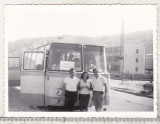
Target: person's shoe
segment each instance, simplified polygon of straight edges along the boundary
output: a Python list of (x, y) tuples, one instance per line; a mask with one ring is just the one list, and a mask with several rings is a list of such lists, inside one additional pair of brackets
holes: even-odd
[(103, 111), (107, 111), (106, 107), (105, 109), (104, 107)]

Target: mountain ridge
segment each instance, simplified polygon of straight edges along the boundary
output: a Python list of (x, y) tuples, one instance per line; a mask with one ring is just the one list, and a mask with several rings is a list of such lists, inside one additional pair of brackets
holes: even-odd
[[(56, 39), (61, 38), (65, 38), (67, 37), (80, 39), (85, 40), (90, 40), (95, 39), (93, 40), (98, 42), (102, 41), (105, 42), (109, 45), (115, 45), (120, 44), (121, 35), (119, 34), (117, 35), (109, 35), (98, 37), (93, 37), (79, 36), (65, 35), (52, 37), (48, 37), (30, 38), (25, 38), (21, 39), (11, 42), (8, 43), (9, 52), (9, 56), (12, 56), (16, 54), (20, 55), (22, 51), (22, 49), (28, 49), (35, 44), (39, 42), (44, 42), (45, 40), (47, 44), (48, 43), (52, 42)], [(143, 45), (144, 46), (146, 50), (146, 54), (150, 54), (153, 53), (153, 32), (150, 30), (146, 31), (141, 31), (132, 33), (124, 34), (124, 43), (137, 44)]]

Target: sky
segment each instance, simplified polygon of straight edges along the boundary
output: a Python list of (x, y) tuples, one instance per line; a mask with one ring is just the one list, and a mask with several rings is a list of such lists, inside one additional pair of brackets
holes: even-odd
[(151, 30), (156, 26), (156, 5), (6, 5), (5, 8), (5, 29), (4, 27), (5, 33), (5, 41), (10, 42), (24, 38), (52, 37), (63, 35), (85, 36), (90, 37), (96, 37), (109, 35), (120, 34), (121, 32), (121, 26), (124, 21), (124, 33), (130, 33), (138, 31)]

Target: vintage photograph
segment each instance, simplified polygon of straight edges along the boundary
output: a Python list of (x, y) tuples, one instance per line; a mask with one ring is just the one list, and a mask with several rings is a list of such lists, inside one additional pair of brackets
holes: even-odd
[(29, 112), (47, 113), (58, 112), (64, 112), (85, 113), (96, 112), (105, 113), (130, 112), (148, 113), (153, 114), (156, 110), (156, 96), (155, 92), (156, 86), (156, 74), (155, 70), (156, 56), (156, 5), (69, 5), (5, 5), (5, 17), (4, 24), (6, 48), (9, 50), (6, 54), (8, 59), (8, 82), (5, 84), (7, 88), (6, 99), (7, 104), (6, 109), (8, 113)]

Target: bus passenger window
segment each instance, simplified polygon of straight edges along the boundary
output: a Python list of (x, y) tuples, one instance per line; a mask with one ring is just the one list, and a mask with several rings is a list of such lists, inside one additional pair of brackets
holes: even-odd
[(59, 70), (60, 69), (60, 65), (61, 53), (55, 50), (53, 50), (55, 51), (51, 54), (53, 58), (52, 61), (51, 69), (54, 70)]
[(76, 71), (82, 71), (81, 54), (81, 46), (77, 44), (70, 44), (58, 43), (55, 43), (51, 44), (51, 46), (48, 66), (48, 70), (59, 71), (69, 71), (70, 68), (75, 68)]
[(74, 60), (75, 64), (75, 70), (81, 70), (81, 67), (79, 58), (75, 58)]
[(24, 62), (23, 68), (26, 70), (43, 70), (44, 64), (44, 53), (42, 52), (25, 52), (24, 55), (24, 60), (23, 64)]
[(103, 47), (97, 46), (93, 46), (88, 45), (84, 46), (84, 66), (85, 70), (90, 71), (88, 72), (92, 72), (94, 68), (96, 68), (100, 71), (98, 72), (103, 72), (105, 70), (104, 61), (104, 52)]

